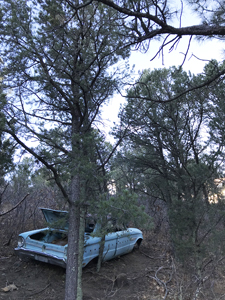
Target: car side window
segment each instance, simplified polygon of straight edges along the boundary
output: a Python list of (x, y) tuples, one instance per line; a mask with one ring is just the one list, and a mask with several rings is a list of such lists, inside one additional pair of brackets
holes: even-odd
[(113, 219), (109, 219), (107, 223), (107, 230), (110, 232), (116, 232), (126, 230), (126, 226), (123, 225), (125, 224), (121, 224), (117, 223), (116, 219), (112, 218)]
[(85, 228), (85, 232), (88, 233), (92, 233), (94, 229), (95, 225), (93, 224), (87, 224)]
[(91, 218), (87, 218), (85, 224), (85, 232), (88, 233), (92, 233), (94, 231), (95, 225), (95, 221)]

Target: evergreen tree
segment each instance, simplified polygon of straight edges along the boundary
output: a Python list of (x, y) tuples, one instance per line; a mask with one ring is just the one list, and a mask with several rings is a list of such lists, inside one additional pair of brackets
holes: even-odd
[(6, 103), (5, 98), (3, 94), (1, 94), (1, 85), (0, 88), (0, 206), (1, 204), (3, 193), (4, 193), (7, 186), (7, 184), (5, 180), (5, 176), (10, 174), (13, 171), (14, 167), (14, 163), (13, 158), (15, 153), (16, 143), (11, 140), (9, 135), (6, 135), (4, 131), (5, 127), (6, 120), (5, 117), (4, 110)]
[[(97, 176), (100, 163), (96, 156), (96, 148), (98, 144), (98, 137), (93, 129), (95, 120), (99, 117), (102, 104), (107, 102), (114, 92), (121, 85), (122, 71), (118, 62), (129, 55), (129, 50), (121, 50), (121, 46), (126, 42), (124, 38), (126, 29), (122, 27), (123, 20), (118, 18), (118, 14), (113, 10), (101, 4), (93, 3), (86, 7), (76, 10), (65, 1), (51, 0), (26, 1), (22, 0), (15, 1), (7, 0), (1, 2), (1, 10), (0, 33), (2, 48), (1, 55), (4, 62), (4, 68), (1, 73), (3, 91), (7, 94), (6, 119), (6, 126), (5, 131), (18, 143), (51, 171), (56, 182), (69, 205), (69, 223), (66, 283), (66, 292), (65, 299), (82, 299), (81, 278), (81, 273), (83, 250), (83, 229), (80, 223), (86, 202), (92, 200), (89, 193), (91, 184)], [(66, 174), (70, 174), (70, 192), (65, 185), (62, 174)], [(31, 142), (37, 142), (41, 145), (35, 150)], [(82, 1), (76, 1), (76, 5), (82, 5)]]
[[(127, 104), (121, 115), (121, 123), (120, 128), (127, 128), (127, 136), (125, 141), (130, 147), (128, 166), (129, 171), (132, 165), (136, 173), (136, 182), (140, 182), (138, 189), (152, 197), (160, 199), (167, 203), (172, 237), (178, 256), (190, 255), (190, 248), (195, 258), (203, 248), (203, 241), (217, 222), (223, 218), (223, 213), (218, 206), (210, 205), (210, 197), (214, 190), (214, 181), (222, 172), (220, 165), (224, 155), (223, 149), (224, 143), (222, 138), (216, 142), (213, 132), (208, 133), (215, 117), (214, 113), (216, 105), (215, 99), (219, 99), (224, 90), (223, 83), (215, 89), (205, 88), (185, 94), (181, 97), (177, 97), (184, 90), (189, 89), (196, 84), (200, 86), (207, 76), (211, 76), (210, 70), (216, 63), (212, 62), (205, 67), (205, 75), (194, 76), (174, 67), (169, 69), (155, 70), (145, 70), (142, 74), (137, 85), (129, 90), (127, 94)], [(209, 222), (209, 211), (213, 216)], [(217, 105), (217, 114), (219, 109)]]
[[(218, 37), (222, 39), (225, 33), (224, 14), (224, 6), (217, 1), (193, 0), (185, 1), (186, 6), (181, 2), (174, 3), (173, 1), (166, 1), (135, 0), (125, 1), (101, 0), (97, 0), (97, 1), (105, 4), (119, 12), (124, 19), (124, 25), (129, 28), (129, 44), (133, 45), (137, 44), (142, 47), (142, 49), (146, 51), (150, 45), (150, 41), (161, 39), (162, 43), (158, 53), (163, 53), (164, 48), (169, 46), (172, 51), (183, 36), (189, 36), (189, 43), (187, 43), (187, 50), (185, 57), (185, 59), (189, 50), (192, 37), (197, 37), (198, 39), (207, 38), (212, 40), (218, 38)], [(186, 14), (194, 11), (198, 17), (199, 23), (192, 25), (193, 20), (190, 18), (190, 25), (186, 26), (182, 26), (182, 20)]]
[[(157, 51), (151, 55), (150, 60), (154, 59), (158, 56), (162, 56), (162, 63), (163, 65), (165, 51), (169, 52), (179, 50), (179, 43), (182, 38), (182, 44), (186, 46), (186, 51), (182, 50), (183, 57), (178, 62), (181, 66), (186, 62), (188, 65), (188, 58), (195, 54), (195, 50), (192, 46), (193, 40), (202, 42), (202, 55), (198, 55), (195, 59), (205, 60), (204, 43), (205, 40), (210, 40), (212, 47), (217, 47), (216, 41), (224, 41), (225, 31), (224, 14), (225, 10), (222, 2), (205, 0), (189, 0), (184, 2), (164, 1), (136, 0), (123, 1), (105, 0), (96, 0), (116, 10), (124, 20), (124, 25), (129, 31), (127, 35), (128, 40), (126, 46), (136, 46), (135, 50), (140, 50), (145, 53), (153, 46), (155, 42), (159, 43), (159, 47)], [(224, 66), (216, 73), (214, 73), (212, 77), (208, 77), (202, 82), (200, 86), (192, 86), (187, 89), (182, 91), (182, 94), (187, 93), (191, 90), (207, 86), (225, 74)], [(196, 16), (194, 19), (192, 16)], [(193, 19), (195, 23), (193, 25)]]

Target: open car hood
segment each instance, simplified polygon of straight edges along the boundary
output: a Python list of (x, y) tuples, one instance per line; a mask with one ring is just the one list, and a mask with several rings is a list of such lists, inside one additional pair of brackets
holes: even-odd
[(67, 211), (55, 210), (44, 208), (39, 208), (41, 209), (46, 221), (47, 222), (49, 227), (52, 228), (68, 230), (68, 213)]

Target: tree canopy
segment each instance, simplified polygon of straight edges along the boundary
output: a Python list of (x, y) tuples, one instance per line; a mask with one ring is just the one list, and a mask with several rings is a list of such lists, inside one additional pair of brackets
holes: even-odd
[[(205, 74), (193, 75), (175, 67), (168, 69), (144, 70), (137, 84), (127, 92), (127, 104), (121, 114), (121, 123), (120, 128), (126, 128), (127, 135), (124, 140), (124, 149), (121, 153), (120, 159), (127, 168), (123, 168), (126, 174), (134, 174), (127, 177), (133, 179), (134, 186), (130, 185), (136, 192), (144, 194), (167, 203), (169, 210), (169, 219), (174, 241), (177, 246), (187, 250), (193, 242), (194, 235), (194, 245), (200, 246), (203, 237), (199, 233), (199, 227), (203, 228), (209, 226), (205, 217), (212, 208), (209, 204), (214, 193), (215, 185), (214, 179), (219, 178), (223, 173), (224, 150), (223, 125), (224, 110), (222, 93), (225, 87), (223, 81), (219, 81), (209, 88), (204, 88), (190, 92), (172, 101), (178, 95), (191, 86), (200, 85), (207, 77), (212, 75), (213, 70), (221, 68), (216, 61), (212, 62), (205, 66)], [(124, 185), (130, 183), (123, 174)]]
[(87, 6), (77, 10), (72, 7), (65, 1), (52, 0), (40, 1), (15, 1), (8, 0), (1, 1), (0, 14), (0, 36), (2, 48), (0, 56), (4, 62), (4, 66), (1, 71), (3, 96), (5, 104), (3, 108), (6, 120), (4, 131), (13, 137), (19, 145), (49, 169), (69, 206), (69, 239), (66, 290), (66, 299), (82, 299), (81, 282), (82, 247), (83, 233), (80, 224), (81, 212), (84, 213), (83, 205), (94, 199), (99, 190), (98, 176), (103, 176), (101, 165), (107, 162), (102, 150), (103, 140), (98, 132), (96, 120), (100, 120), (101, 107), (122, 84), (122, 79), (126, 74), (126, 69), (120, 62), (128, 57), (130, 50), (121, 47), (125, 42), (127, 29), (122, 27), (122, 20), (114, 10), (100, 3), (94, 2)]
[[(193, 9), (200, 12), (201, 23), (192, 26), (182, 27), (183, 3), (177, 3), (178, 7), (173, 8), (171, 2), (152, 1), (146, 0), (123, 1), (100, 0), (96, 1), (44, 0), (1, 0), (0, 5), (0, 32), (1, 46), (0, 57), (2, 62), (0, 75), (1, 81), (0, 113), (3, 117), (0, 121), (0, 160), (2, 152), (8, 167), (11, 163), (11, 153), (5, 153), (13, 148), (8, 136), (52, 172), (52, 176), (68, 203), (69, 211), (69, 239), (66, 290), (65, 300), (82, 298), (81, 285), (81, 269), (83, 234), (81, 222), (87, 202), (97, 199), (100, 192), (106, 190), (106, 165), (116, 148), (105, 147), (104, 138), (100, 133), (96, 121), (100, 121), (101, 108), (115, 92), (123, 87), (123, 80), (127, 75), (127, 66), (119, 64), (129, 57), (131, 48), (147, 51), (152, 40), (160, 39), (162, 45), (156, 55), (162, 52), (168, 45), (172, 51), (184, 35), (190, 38), (184, 58), (185, 60), (193, 36), (200, 38), (223, 38), (225, 31), (223, 16), (224, 9), (218, 2), (192, 1), (188, 2)], [(143, 72), (138, 83), (127, 92), (128, 103), (120, 118), (122, 125), (116, 134), (120, 142), (123, 137), (129, 144), (127, 151), (132, 167), (129, 171), (137, 170), (141, 176), (141, 181), (135, 173), (133, 183), (146, 193), (153, 193), (155, 197), (161, 198), (172, 208), (176, 203), (177, 215), (171, 217), (172, 223), (184, 207), (185, 213), (192, 212), (181, 230), (190, 230), (191, 234), (196, 233), (201, 221), (200, 212), (201, 205), (207, 208), (213, 179), (217, 177), (220, 171), (220, 165), (224, 158), (224, 122), (220, 122), (224, 115), (224, 107), (222, 97), (224, 89), (223, 78), (225, 71), (224, 64), (220, 65), (215, 61), (207, 65), (204, 74), (196, 76), (175, 68)], [(203, 239), (196, 236), (195, 245)]]
[(137, 44), (158, 37), (163, 37), (164, 41), (162, 44), (162, 49), (168, 45), (173, 46), (178, 43), (181, 38), (186, 35), (190, 36), (196, 36), (200, 37), (204, 36), (209, 38), (216, 37), (222, 37), (225, 33), (225, 29), (223, 16), (224, 10), (223, 6), (216, 1), (186, 1), (185, 4), (192, 10), (198, 13), (200, 22), (192, 26), (182, 27), (182, 18), (185, 13), (184, 2), (178, 2), (175, 4), (169, 1), (165, 2), (161, 1), (137, 0), (126, 2), (128, 1), (97, 0), (100, 2), (105, 4), (119, 12), (125, 17), (125, 24), (130, 30), (130, 42), (133, 44)]

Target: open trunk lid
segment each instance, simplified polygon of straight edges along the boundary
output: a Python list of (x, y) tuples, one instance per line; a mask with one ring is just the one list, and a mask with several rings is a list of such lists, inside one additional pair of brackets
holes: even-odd
[(52, 228), (59, 229), (68, 230), (68, 213), (67, 211), (55, 210), (43, 208), (39, 208), (41, 209), (46, 221), (47, 222), (49, 227)]

